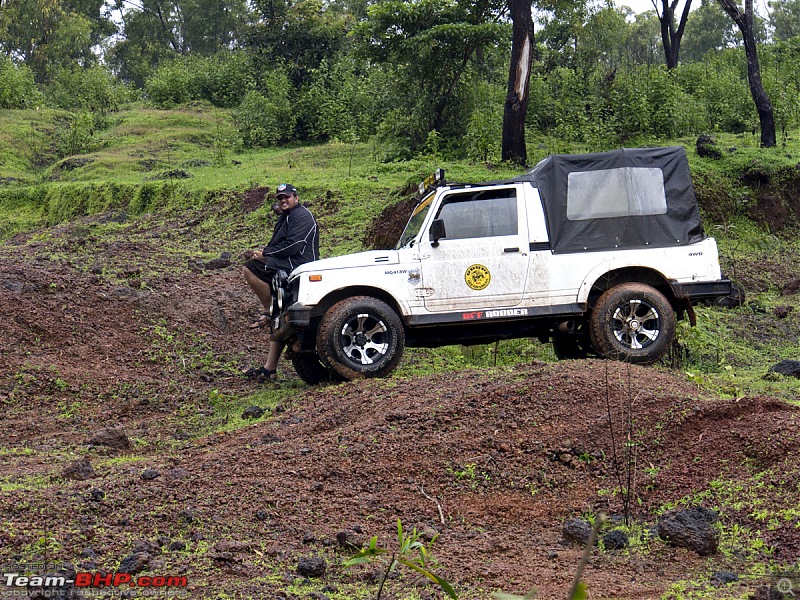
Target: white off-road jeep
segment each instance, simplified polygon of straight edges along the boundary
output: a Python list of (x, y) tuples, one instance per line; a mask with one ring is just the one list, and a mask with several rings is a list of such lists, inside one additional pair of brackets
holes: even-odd
[(305, 264), (277, 282), (272, 339), (288, 343), (288, 353), (299, 376), (311, 385), (322, 381), (385, 376), (395, 370), (405, 346), (431, 347), (457, 343), (476, 344), (511, 338), (532, 337), (552, 341), (559, 358), (580, 358), (591, 354), (642, 364), (654, 362), (668, 350), (675, 336), (675, 317), (695, 320), (691, 300), (731, 294), (731, 282), (721, 276), (716, 241), (703, 233), (684, 148), (621, 150), (596, 154), (548, 156), (529, 172), (509, 180), (470, 184), (445, 183), (443, 175), (421, 187), (421, 198), (395, 248), (336, 257)]

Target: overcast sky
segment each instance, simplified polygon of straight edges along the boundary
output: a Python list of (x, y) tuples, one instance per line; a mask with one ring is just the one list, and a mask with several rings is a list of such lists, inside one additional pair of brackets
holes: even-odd
[[(616, 4), (619, 6), (627, 6), (631, 8), (636, 14), (649, 10), (653, 10), (653, 5), (651, 0), (617, 0)], [(682, 8), (682, 2), (681, 5)]]

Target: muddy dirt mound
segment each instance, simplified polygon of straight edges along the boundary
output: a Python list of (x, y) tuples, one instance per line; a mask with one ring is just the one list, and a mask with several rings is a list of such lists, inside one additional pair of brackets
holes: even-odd
[(409, 188), (400, 194), (401, 200), (385, 208), (372, 223), (365, 235), (363, 242), (365, 248), (372, 249), (385, 249), (394, 248), (403, 231), (418, 200), (415, 189)]
[(750, 218), (757, 222), (767, 225), (770, 231), (778, 233), (797, 228), (800, 223), (800, 164), (793, 169), (767, 179), (759, 179), (747, 183), (756, 190), (756, 203), (750, 209)]
[[(666, 545), (646, 534), (662, 506), (699, 501), (713, 506), (736, 493), (743, 498), (738, 508), (722, 514), (722, 522), (761, 531), (760, 511), (794, 505), (798, 488), (796, 408), (773, 398), (707, 399), (679, 373), (593, 360), (365, 381), (320, 388), (303, 387), (284, 363), (280, 385), (291, 391), (278, 406), (252, 394), (262, 389), (239, 376), (238, 369), (265, 357), (265, 334), (247, 328), (257, 304), (242, 284), (237, 261), (221, 269), (184, 271), (186, 255), (164, 249), (188, 243), (203, 225), (185, 217), (148, 231), (144, 223), (121, 223), (125, 236), (113, 242), (94, 237), (89, 222), (64, 227), (58, 237), (32, 236), (3, 247), (0, 256), (0, 388), (2, 456), (5, 464), (0, 499), (0, 564), (46, 556), (88, 571), (115, 570), (124, 558), (153, 575), (186, 574), (192, 597), (216, 597), (220, 590), (238, 597), (307, 597), (328, 585), (346, 591), (372, 576), (367, 568), (345, 570), (342, 561), (352, 553), (339, 539), (358, 545), (373, 536), (390, 544), (398, 519), (434, 537), (444, 573), (467, 598), (486, 598), (490, 590), (525, 591), (536, 585), (542, 598), (565, 597), (582, 548), (562, 543), (563, 520), (608, 511), (619, 524), (624, 488), (632, 489), (633, 513), (645, 539), (633, 552), (596, 551), (586, 575), (591, 597), (658, 597), (674, 582), (708, 570), (746, 570), (755, 552), (723, 539), (723, 552), (709, 560)], [(788, 518), (761, 536), (784, 562), (800, 559), (800, 534)], [(305, 585), (296, 572), (300, 558), (325, 559), (326, 575), (313, 592), (285, 592), (291, 585)], [(259, 401), (268, 412), (248, 427), (228, 432), (236, 399)], [(731, 482), (750, 481), (757, 471), (767, 493), (751, 498)], [(107, 429), (129, 441), (116, 447), (98, 442)], [(739, 589), (743, 596), (753, 588), (744, 577)], [(168, 267), (156, 272), (153, 261)]]

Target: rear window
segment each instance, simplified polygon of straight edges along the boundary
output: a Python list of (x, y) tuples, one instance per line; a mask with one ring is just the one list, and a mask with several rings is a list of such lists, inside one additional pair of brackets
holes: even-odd
[(592, 171), (578, 171), (569, 173), (567, 193), (567, 219), (574, 221), (603, 218), (654, 215), (666, 214), (667, 210), (663, 176), (661, 168), (623, 167), (611, 169)]

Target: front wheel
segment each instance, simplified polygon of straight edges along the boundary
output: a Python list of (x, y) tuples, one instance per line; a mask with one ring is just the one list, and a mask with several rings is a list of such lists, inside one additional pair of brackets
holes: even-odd
[(658, 290), (647, 285), (632, 283), (625, 283), (607, 290), (599, 299), (590, 317), (590, 333), (592, 344), (602, 356), (636, 364), (649, 364), (656, 361), (667, 352), (675, 336), (675, 313), (668, 300)]
[(556, 330), (551, 334), (552, 346), (557, 360), (582, 359), (598, 355), (592, 346), (588, 330), (588, 323), (585, 321), (581, 321), (574, 324), (568, 331)]
[(336, 372), (328, 368), (322, 364), (319, 357), (316, 352), (311, 351), (302, 352), (294, 351), (287, 347), (287, 354), (298, 376), (308, 385), (315, 385), (323, 383), (339, 383), (344, 379)]
[(397, 367), (404, 348), (404, 332), (398, 315), (385, 303), (377, 299), (365, 296), (356, 296), (338, 302), (327, 311), (321, 320), (317, 335), (317, 350), (322, 361), (347, 380), (369, 377), (386, 377)]

